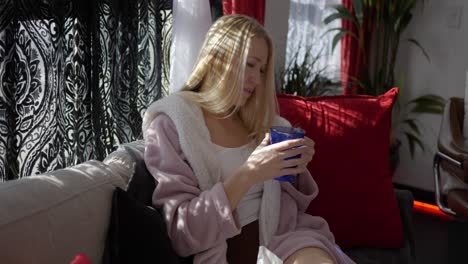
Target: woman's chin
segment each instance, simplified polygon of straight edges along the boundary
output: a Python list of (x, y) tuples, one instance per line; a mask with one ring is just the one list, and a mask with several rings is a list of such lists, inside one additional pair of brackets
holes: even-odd
[(237, 107), (241, 107), (245, 106), (245, 105), (250, 98), (250, 95), (244, 95), (240, 100), (237, 105)]

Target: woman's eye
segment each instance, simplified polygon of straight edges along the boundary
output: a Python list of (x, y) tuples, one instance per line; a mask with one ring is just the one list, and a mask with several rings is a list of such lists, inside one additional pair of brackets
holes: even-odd
[(254, 64), (252, 63), (247, 63), (247, 66), (250, 67), (254, 67)]

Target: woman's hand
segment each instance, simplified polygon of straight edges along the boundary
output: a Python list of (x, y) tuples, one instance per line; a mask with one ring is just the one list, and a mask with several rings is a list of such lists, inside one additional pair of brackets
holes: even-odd
[[(242, 171), (248, 174), (252, 185), (261, 182), (285, 175), (293, 175), (301, 173), (305, 171), (307, 165), (312, 159), (315, 152), (314, 147), (314, 142), (309, 138), (288, 140), (270, 145), (270, 137), (268, 132), (260, 145), (255, 149), (248, 159), (240, 169)], [(299, 158), (287, 159), (298, 155), (302, 156)]]
[[(311, 161), (314, 154), (314, 142), (309, 138), (289, 140), (270, 145), (270, 135), (267, 133), (261, 143), (253, 152), (245, 163), (240, 167), (238, 171), (224, 182), (224, 188), (232, 210), (234, 210), (245, 193), (249, 190), (252, 185), (284, 175), (292, 175), (301, 173), (305, 171), (307, 164)], [(302, 158), (286, 160), (286, 159), (300, 154)]]

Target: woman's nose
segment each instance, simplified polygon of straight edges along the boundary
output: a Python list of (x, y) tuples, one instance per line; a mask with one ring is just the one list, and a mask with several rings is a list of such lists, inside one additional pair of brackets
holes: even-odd
[(253, 84), (254, 85), (258, 85), (260, 82), (260, 72), (254, 71), (256, 72), (252, 72), (249, 76), (249, 82)]

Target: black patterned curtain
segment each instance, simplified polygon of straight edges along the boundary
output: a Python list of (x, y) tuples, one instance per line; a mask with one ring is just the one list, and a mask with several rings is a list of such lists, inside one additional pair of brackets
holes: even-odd
[(170, 41), (171, 1), (152, 0), (0, 0), (0, 180), (8, 180), (49, 171), (83, 162), (90, 159), (101, 160), (119, 144), (141, 138), (141, 114), (151, 102), (163, 96), (167, 90), (168, 49)]

